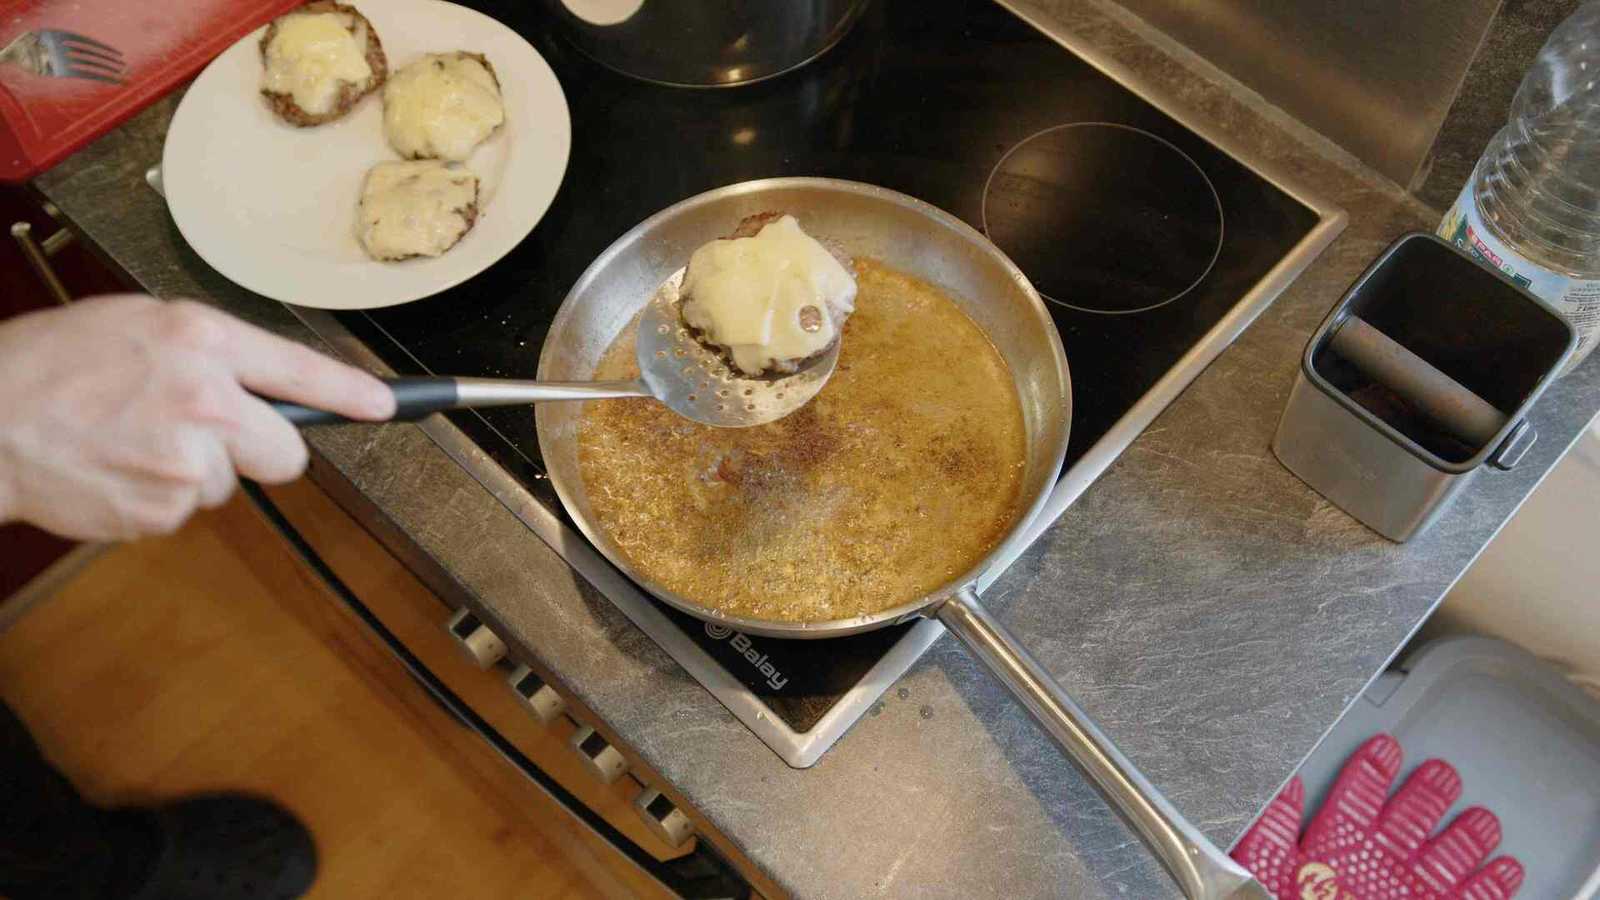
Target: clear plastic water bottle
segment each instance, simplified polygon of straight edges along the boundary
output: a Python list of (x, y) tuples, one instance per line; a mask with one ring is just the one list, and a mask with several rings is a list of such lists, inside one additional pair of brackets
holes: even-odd
[(1581, 342), (1566, 370), (1578, 365), (1600, 342), (1600, 0), (1588, 0), (1552, 33), (1514, 98), (1509, 123), (1490, 142), (1461, 193), (1439, 227), (1439, 234), (1556, 307), (1577, 329)]

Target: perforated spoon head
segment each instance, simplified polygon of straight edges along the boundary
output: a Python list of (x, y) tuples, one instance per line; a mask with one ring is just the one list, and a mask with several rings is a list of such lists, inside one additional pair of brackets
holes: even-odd
[(641, 378), (659, 401), (686, 418), (717, 427), (751, 427), (784, 418), (812, 399), (821, 389), (836, 368), (841, 342), (836, 338), (826, 350), (806, 362), (793, 374), (753, 377), (729, 365), (721, 355), (705, 347), (683, 323), (679, 312), (681, 271), (660, 286), (639, 317), (636, 347)]

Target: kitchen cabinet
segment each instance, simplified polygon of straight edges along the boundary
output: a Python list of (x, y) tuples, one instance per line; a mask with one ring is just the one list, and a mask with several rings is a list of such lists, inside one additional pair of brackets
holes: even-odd
[[(476, 764), (500, 767), (499, 778), (517, 772), (570, 808), (588, 830), (617, 849), (611, 866), (636, 896), (759, 896), (746, 884), (760, 878), (747, 863), (740, 867), (726, 862), (727, 847), (712, 851), (698, 834), (704, 821), (581, 704), (566, 696), (557, 678), (539, 669), (535, 661), (511, 659), (502, 643), (466, 609), (456, 608), (420, 580), (308, 478), (286, 486), (255, 490), (262, 511), (328, 586), (330, 604), (341, 605), (364, 626), (365, 638), (387, 648), (398, 662), (388, 674), (403, 689), (433, 696), (462, 726), (462, 743), (472, 745)], [(330, 478), (326, 469), (315, 467), (320, 478)]]

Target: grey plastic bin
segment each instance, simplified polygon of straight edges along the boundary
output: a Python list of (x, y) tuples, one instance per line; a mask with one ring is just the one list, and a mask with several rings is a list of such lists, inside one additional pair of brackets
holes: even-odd
[(1503, 840), (1496, 852), (1516, 856), (1526, 869), (1526, 880), (1516, 900), (1569, 900), (1594, 883), (1600, 867), (1600, 702), (1563, 677), (1555, 668), (1512, 644), (1484, 637), (1452, 637), (1429, 642), (1369, 687), (1299, 769), (1306, 788), (1308, 810), (1316, 810), (1346, 759), (1371, 735), (1385, 731), (1399, 740), (1405, 755), (1400, 782), (1422, 761), (1435, 756), (1452, 764), (1462, 776), (1463, 795), (1446, 816), (1446, 823), (1467, 806), (1482, 805), (1497, 814), (1503, 826)]

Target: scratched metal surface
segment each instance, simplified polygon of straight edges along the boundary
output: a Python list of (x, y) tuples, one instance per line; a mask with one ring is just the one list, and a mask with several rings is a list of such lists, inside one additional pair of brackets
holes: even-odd
[[(1331, 507), (1278, 466), (1267, 447), (1308, 334), (1354, 276), (1398, 233), (1431, 224), (1421, 207), (1317, 137), (1220, 81), (1206, 65), (1091, 0), (1054, 0), (1037, 9), (1179, 103), (1225, 128), (1248, 151), (1296, 175), (1350, 212), (1349, 230), (1133, 446), (989, 592), (988, 602), (1170, 798), (1219, 844), (1230, 843), (1372, 676), (1377, 673), (1600, 407), (1600, 363), (1592, 362), (1554, 387), (1532, 415), (1543, 437), (1516, 472), (1480, 477), (1430, 533), (1403, 547), (1385, 542)], [(807, 897), (1162, 897), (1175, 893), (1157, 864), (1006, 696), (955, 643), (944, 639), (814, 769), (791, 771), (415, 427), (394, 425), (314, 431), (314, 449), (358, 487), (381, 520), (431, 557), (521, 651), (538, 657), (782, 888)], [(142, 174), (158, 157), (171, 101), (147, 112), (37, 182), (98, 247), (149, 291), (165, 296), (196, 295), (283, 333), (314, 340), (285, 309), (223, 281), (186, 248)]]

